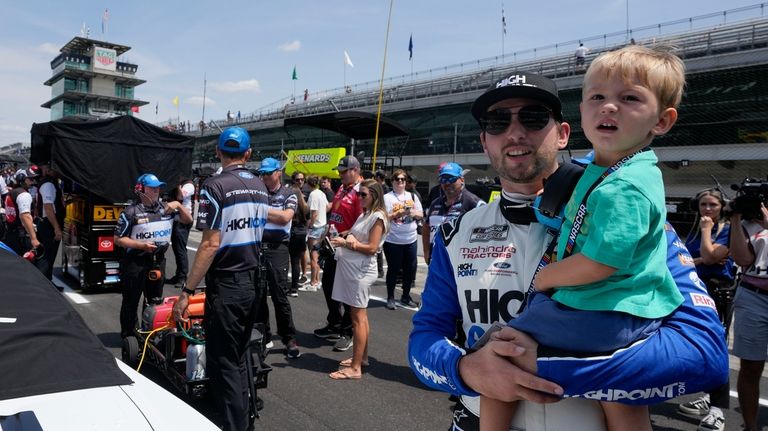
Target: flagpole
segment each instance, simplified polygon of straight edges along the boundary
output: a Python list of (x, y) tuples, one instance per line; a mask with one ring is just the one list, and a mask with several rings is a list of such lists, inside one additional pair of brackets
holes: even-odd
[(205, 120), (205, 105), (206, 99), (207, 79), (207, 74), (208, 73), (204, 72), (204, 90), (203, 95), (202, 114), (202, 121), (204, 124)]
[(503, 0), (501, 4), (502, 14), (502, 32), (501, 36), (502, 54), (502, 63), (504, 58), (505, 52), (505, 22), (504, 11), (504, 7)]
[(379, 133), (381, 113), (383, 98), (383, 87), (388, 45), (388, 37), (390, 29), (391, 17), (394, 0), (390, 0), (390, 4), (385, 41), (384, 53), (380, 83), (378, 104), (377, 113), (375, 134), (372, 164), (371, 170), (375, 172), (376, 168), (376, 163)]
[(346, 58), (344, 58), (343, 61), (343, 71), (344, 81), (343, 85), (345, 92), (346, 90)]

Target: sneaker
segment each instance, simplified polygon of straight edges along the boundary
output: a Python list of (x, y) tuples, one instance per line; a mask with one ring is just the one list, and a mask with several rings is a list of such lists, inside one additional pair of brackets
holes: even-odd
[(300, 291), (307, 292), (317, 292), (319, 289), (319, 284), (315, 284), (315, 285), (307, 283), (297, 289)]
[(713, 406), (705, 417), (701, 421), (696, 431), (723, 431), (725, 422), (724, 416), (722, 410)]
[(419, 304), (409, 298), (403, 298), (399, 301), (404, 307), (412, 309), (418, 309)]
[(301, 355), (297, 342), (293, 338), (285, 344), (285, 354), (287, 358), (292, 359), (298, 359)]
[(180, 276), (176, 275), (170, 278), (166, 278), (164, 281), (164, 284), (168, 284), (175, 285), (179, 283)]
[(298, 284), (307, 284), (309, 280), (307, 278), (305, 275), (301, 275), (298, 279)]
[(314, 335), (320, 338), (332, 340), (338, 340), (340, 337), (338, 330), (328, 326), (317, 329), (313, 331)]
[(335, 351), (346, 351), (353, 346), (353, 341), (351, 337), (346, 335), (342, 335), (338, 340), (334, 346), (333, 349)]
[(270, 340), (265, 344), (265, 348), (270, 349), (272, 349), (274, 346), (274, 342)]
[(288, 293), (289, 298), (290, 297), (298, 297), (298, 291), (292, 290)]
[(386, 307), (390, 310), (395, 310), (396, 308), (396, 303), (394, 299), (388, 299), (387, 302)]
[(707, 414), (710, 410), (710, 400), (708, 394), (689, 402), (680, 404), (678, 407), (681, 412), (693, 415), (702, 416)]

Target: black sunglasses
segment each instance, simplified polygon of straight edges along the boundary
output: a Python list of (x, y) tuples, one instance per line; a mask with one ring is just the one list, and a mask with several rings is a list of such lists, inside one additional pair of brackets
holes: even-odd
[(365, 198), (370, 194), (363, 192), (359, 192), (357, 193), (361, 198)]
[(508, 109), (498, 109), (486, 112), (479, 120), (481, 130), (492, 135), (498, 135), (503, 133), (510, 125), (512, 121), (512, 117), (516, 115), (518, 120), (525, 129), (529, 131), (539, 131), (546, 127), (550, 120), (552, 113), (551, 109), (541, 105), (529, 105), (521, 108), (515, 113)]
[(406, 178), (402, 177), (396, 177), (398, 178), (394, 178), (393, 181), (398, 182), (406, 182)]

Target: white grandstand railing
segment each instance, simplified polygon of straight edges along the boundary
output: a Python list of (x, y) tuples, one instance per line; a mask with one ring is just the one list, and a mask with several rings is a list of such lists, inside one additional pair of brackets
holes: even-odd
[[(413, 100), (485, 89), (493, 82), (505, 74), (517, 70), (525, 70), (553, 77), (569, 76), (578, 73), (573, 53), (581, 42), (590, 48), (587, 61), (603, 52), (625, 45), (633, 40), (636, 44), (651, 45), (662, 44), (674, 46), (677, 54), (684, 58), (690, 58), (724, 52), (753, 49), (766, 46), (768, 42), (768, 19), (765, 15), (766, 2), (755, 5), (658, 24), (515, 52), (505, 55), (471, 61), (384, 79), (384, 103)], [(242, 116), (240, 121), (215, 120), (220, 126), (235, 123), (244, 124), (375, 106), (378, 102), (378, 80), (312, 93), (307, 102), (293, 102), (290, 97), (284, 98)], [(197, 124), (193, 124), (190, 132), (200, 133)], [(209, 133), (219, 131), (214, 128), (203, 131)]]

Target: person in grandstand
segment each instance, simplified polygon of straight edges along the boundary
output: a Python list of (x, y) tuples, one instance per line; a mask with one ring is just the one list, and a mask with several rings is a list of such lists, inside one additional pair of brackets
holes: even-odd
[[(441, 226), (437, 233), (420, 310), (415, 314), (408, 348), (409, 364), (420, 381), (433, 388), (461, 396), (454, 409), (452, 429), (479, 430), (479, 394), (503, 401), (522, 401), (512, 424), (520, 430), (600, 430), (606, 427), (598, 401), (635, 400), (643, 404), (664, 400), (688, 392), (708, 389), (724, 382), (728, 374), (727, 349), (712, 301), (697, 276), (691, 259), (672, 230), (667, 232), (669, 268), (686, 302), (664, 321), (658, 333), (633, 346), (608, 355), (563, 358), (540, 350), (537, 363), (539, 373), (569, 376), (567, 386), (543, 379), (512, 364), (509, 359), (524, 354), (525, 349), (537, 349), (536, 345), (493, 340), (475, 352), (469, 348), (497, 321), (507, 322), (517, 315), (549, 244), (555, 244), (557, 228), (539, 221), (531, 205), (542, 188), (544, 178), (551, 177), (549, 192), (563, 188), (568, 182), (556, 183), (554, 179), (566, 166), (558, 169), (557, 152), (567, 146), (571, 126), (563, 120), (555, 83), (547, 78), (526, 72), (513, 72), (493, 84), (472, 106), (472, 115), (479, 121), (492, 105), (509, 110), (508, 116), (499, 119), (492, 133), (481, 128), (480, 140), (494, 170), (501, 176), (502, 196), (489, 205), (477, 208)], [(463, 345), (455, 344), (458, 320), (466, 341)], [(544, 117), (528, 107), (543, 105), (551, 110)], [(504, 327), (499, 333), (503, 338), (512, 329)]]

